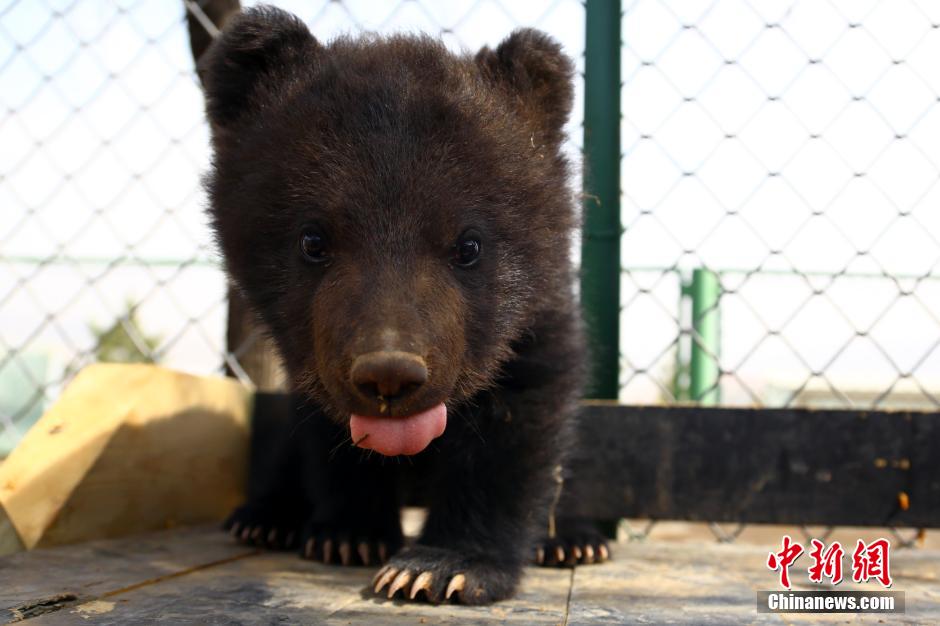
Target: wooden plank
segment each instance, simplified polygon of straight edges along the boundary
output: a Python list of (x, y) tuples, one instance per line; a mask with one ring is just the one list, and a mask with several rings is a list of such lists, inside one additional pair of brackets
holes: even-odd
[[(793, 623), (845, 620), (843, 615), (773, 615), (756, 613), (756, 590), (777, 588), (776, 574), (765, 567), (766, 553), (777, 546), (639, 542), (615, 545), (613, 562), (570, 570), (530, 568), (516, 598), (490, 607), (435, 606), (385, 601), (367, 592), (375, 568), (346, 568), (303, 561), (291, 553), (258, 552), (234, 546), (225, 535), (213, 529), (194, 529), (17, 554), (0, 560), (0, 606), (34, 607), (26, 613), (32, 624), (92, 623), (111, 624), (166, 622), (268, 624), (275, 622), (341, 624), (563, 624), (682, 623), (686, 624)], [(865, 616), (861, 621), (900, 623), (940, 623), (940, 552), (896, 549), (892, 553), (893, 590), (906, 592), (906, 615)], [(799, 562), (791, 572), (796, 590), (814, 588), (798, 570), (806, 566)], [(880, 589), (876, 584), (856, 585), (844, 582), (838, 589)], [(7, 609), (6, 620), (16, 616)]]
[[(729, 544), (676, 544), (636, 542), (616, 547), (614, 560), (603, 565), (576, 568), (567, 621), (569, 626), (636, 623), (707, 624), (762, 624), (836, 622), (845, 623), (848, 619), (865, 623), (940, 623), (940, 583), (938, 579), (940, 556), (936, 551), (896, 550), (892, 552), (893, 591), (905, 591), (906, 613), (889, 615), (757, 614), (756, 609), (756, 591), (778, 589), (776, 574), (765, 566), (768, 551), (779, 548)], [(791, 572), (794, 589), (807, 590), (820, 588), (806, 580), (805, 564), (798, 562)], [(838, 590), (881, 590), (880, 585), (843, 582)], [(845, 571), (851, 572), (851, 564), (844, 563)]]
[(579, 514), (603, 520), (617, 517), (788, 524), (940, 527), (940, 413), (761, 409), (712, 409), (688, 407), (632, 407), (596, 403), (587, 405), (581, 424), (581, 445), (572, 467), (568, 501)]
[(118, 591), (213, 564), (256, 554), (256, 550), (238, 545), (215, 527), (164, 531), (121, 539), (96, 541), (64, 547), (16, 553), (0, 559), (0, 624), (22, 614), (34, 614), (45, 606), (49, 610), (97, 599)]
[(374, 596), (367, 590), (376, 568), (326, 566), (298, 558), (294, 553), (267, 553), (219, 565), (73, 606), (34, 620), (36, 624), (74, 623), (79, 617), (89, 617), (99, 624), (151, 623), (158, 620), (170, 622), (263, 624), (278, 623), (355, 624), (494, 624), (501, 623), (557, 625), (563, 623), (571, 578), (570, 570), (531, 568), (516, 598), (490, 607), (438, 606), (400, 601), (391, 602)]
[[(569, 626), (589, 624), (658, 623), (719, 623), (726, 624), (760, 620), (756, 614), (755, 595), (751, 580), (758, 581), (766, 588), (773, 588), (773, 573), (765, 568), (759, 571), (767, 554), (756, 555), (752, 547), (724, 546), (718, 555), (712, 545), (633, 543), (617, 547), (614, 560), (604, 565), (578, 568), (575, 573), (568, 619)], [(771, 622), (779, 623), (777, 616), (769, 616)]]
[(358, 598), (358, 593), (367, 581), (372, 570), (325, 566), (302, 560), (294, 554), (266, 553), (215, 567), (204, 569), (80, 604), (36, 619), (35, 624), (71, 624), (83, 617), (92, 617), (97, 624), (153, 623), (160, 620), (169, 623), (215, 623), (268, 624), (280, 621), (287, 623), (321, 623), (326, 616)]

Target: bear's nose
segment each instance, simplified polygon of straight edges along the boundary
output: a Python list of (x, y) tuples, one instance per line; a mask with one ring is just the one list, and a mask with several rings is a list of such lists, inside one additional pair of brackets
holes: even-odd
[(358, 356), (354, 361), (350, 371), (351, 380), (363, 395), (371, 400), (382, 399), (399, 399), (411, 394), (427, 381), (428, 371), (423, 357), (410, 353), (399, 351), (375, 351)]

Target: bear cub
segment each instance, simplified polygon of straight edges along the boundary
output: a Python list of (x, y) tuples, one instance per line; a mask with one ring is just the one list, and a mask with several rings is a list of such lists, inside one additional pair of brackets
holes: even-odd
[[(296, 411), (282, 447), (252, 461), (257, 474), (246, 503), (226, 523), (241, 541), (276, 548), (298, 547), (303, 557), (346, 565), (383, 565), (373, 583), (375, 592), (410, 599), (484, 604), (511, 596), (528, 561), (560, 566), (599, 561), (610, 555), (602, 537), (585, 522), (553, 515), (559, 498), (561, 468), (571, 441), (584, 370), (584, 345), (569, 246), (578, 220), (562, 145), (572, 101), (573, 65), (553, 39), (535, 30), (516, 30), (495, 49), (484, 48), (474, 55), (455, 55), (433, 38), (414, 36), (342, 38), (323, 45), (297, 17), (265, 6), (234, 17), (201, 63), (214, 156), (206, 181), (210, 216), (230, 277), (273, 338), (291, 380)], [(399, 521), (402, 475), (410, 473), (428, 504), (428, 516), (418, 540), (406, 547)]]

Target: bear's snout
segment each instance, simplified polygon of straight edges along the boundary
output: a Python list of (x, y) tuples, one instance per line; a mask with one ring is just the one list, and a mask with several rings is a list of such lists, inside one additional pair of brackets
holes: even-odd
[(408, 352), (393, 350), (383, 350), (366, 353), (355, 358), (350, 370), (350, 379), (361, 395), (370, 402), (401, 400), (411, 395), (428, 381), (428, 370), (425, 361), (421, 356)]

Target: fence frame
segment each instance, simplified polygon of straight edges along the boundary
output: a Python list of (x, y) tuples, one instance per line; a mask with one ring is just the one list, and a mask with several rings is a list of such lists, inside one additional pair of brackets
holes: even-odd
[(622, 232), (620, 213), (620, 169), (621, 151), (620, 122), (621, 72), (620, 55), (622, 10), (620, 0), (587, 0), (585, 7), (586, 45), (585, 49), (584, 144), (584, 222), (582, 234), (581, 301), (587, 323), (587, 332), (591, 357), (591, 378), (586, 397), (616, 399), (619, 391), (620, 244)]

